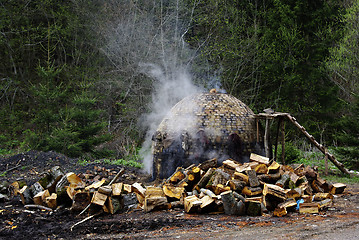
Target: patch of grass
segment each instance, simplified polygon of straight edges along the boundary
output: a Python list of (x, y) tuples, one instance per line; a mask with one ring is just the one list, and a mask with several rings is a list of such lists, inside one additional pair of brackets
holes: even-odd
[(4, 172), (0, 174), (0, 177), (5, 177), (7, 173), (7, 171), (4, 171)]
[(105, 159), (104, 162), (108, 164), (117, 165), (129, 166), (138, 168), (142, 168), (143, 167), (143, 163), (141, 163), (135, 160), (129, 159), (130, 160), (122, 159), (117, 159), (113, 160)]
[(359, 183), (359, 176), (354, 176), (340, 175), (333, 174), (326, 176), (322, 175), (320, 176), (329, 182), (335, 183), (338, 182), (346, 184), (350, 184)]
[(91, 161), (87, 159), (79, 159), (77, 163), (78, 164), (82, 166), (93, 163), (98, 164), (104, 163), (105, 164), (112, 165), (116, 165), (129, 166), (137, 168), (143, 168), (143, 163), (139, 162), (138, 160), (130, 159), (103, 159), (99, 160), (99, 159)]

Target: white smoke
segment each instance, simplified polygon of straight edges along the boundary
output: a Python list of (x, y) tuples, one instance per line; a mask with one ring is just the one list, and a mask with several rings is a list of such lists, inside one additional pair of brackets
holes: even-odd
[[(199, 56), (199, 49), (193, 50), (189, 48), (184, 39), (191, 27), (192, 11), (188, 9), (188, 5), (179, 0), (163, 0), (153, 1), (141, 0), (137, 1), (123, 0), (109, 0), (104, 3), (106, 14), (114, 16), (107, 22), (98, 27), (106, 40), (105, 46), (101, 49), (116, 68), (116, 72), (121, 73), (119, 86), (123, 92), (146, 97), (141, 89), (152, 89), (152, 99), (148, 114), (143, 115), (139, 121), (146, 131), (146, 137), (140, 153), (144, 160), (145, 171), (150, 173), (152, 166), (152, 156), (151, 151), (152, 137), (161, 121), (175, 104), (186, 96), (202, 91), (201, 87), (195, 86), (192, 66), (195, 66), (196, 72), (195, 80), (206, 86), (210, 70), (206, 61)], [(147, 75), (145, 79), (142, 74)], [(182, 125), (178, 122), (178, 126)]]
[[(151, 112), (144, 116), (142, 123), (144, 123), (148, 130), (146, 134), (146, 138), (141, 149), (140, 154), (143, 157), (144, 169), (147, 173), (151, 173), (152, 169), (152, 154), (150, 150), (152, 143), (152, 137), (162, 120), (169, 114), (172, 107), (179, 101), (187, 96), (198, 93), (201, 89), (193, 84), (191, 76), (189, 72), (185, 67), (173, 65), (167, 68), (165, 72), (164, 67), (151, 63), (145, 63), (141, 65), (143, 71), (155, 79), (154, 86), (154, 90), (152, 96), (152, 101)], [(180, 131), (184, 129), (188, 121), (193, 121), (190, 119), (176, 119), (176, 123), (172, 124)]]

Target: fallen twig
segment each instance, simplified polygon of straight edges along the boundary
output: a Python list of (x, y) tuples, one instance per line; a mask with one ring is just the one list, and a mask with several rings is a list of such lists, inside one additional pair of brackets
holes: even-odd
[(73, 231), (73, 228), (78, 225), (96, 216), (100, 215), (103, 211), (101, 209), (101, 211), (95, 214), (85, 218), (85, 219), (82, 220), (78, 222), (71, 226), (70, 230)]
[(43, 210), (47, 210), (52, 212), (54, 210), (52, 209), (41, 205), (30, 204), (23, 206), (26, 208), (35, 208)]
[(77, 216), (77, 217), (81, 215), (87, 210), (88, 210), (91, 205), (91, 203), (87, 205)]

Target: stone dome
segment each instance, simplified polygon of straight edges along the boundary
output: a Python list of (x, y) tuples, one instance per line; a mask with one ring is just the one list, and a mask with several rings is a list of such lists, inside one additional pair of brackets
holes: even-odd
[(214, 157), (220, 162), (229, 158), (233, 159), (239, 162), (248, 162), (250, 153), (253, 152), (259, 152), (263, 149), (262, 144), (258, 141), (262, 135), (257, 129), (253, 111), (245, 104), (235, 97), (228, 94), (218, 93), (215, 92), (198, 94), (186, 97), (176, 104), (162, 121), (153, 137), (152, 149), (153, 159), (153, 175), (161, 178), (165, 178), (171, 175), (178, 166), (186, 167), (192, 164), (197, 164)]

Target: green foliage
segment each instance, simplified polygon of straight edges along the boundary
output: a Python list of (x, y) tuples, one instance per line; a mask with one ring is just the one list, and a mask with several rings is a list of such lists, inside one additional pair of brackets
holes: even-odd
[[(285, 162), (286, 164), (297, 163), (301, 158), (301, 151), (291, 142), (286, 142), (285, 145)], [(277, 158), (280, 159), (282, 152), (282, 146), (280, 145), (278, 145), (278, 149)]]

